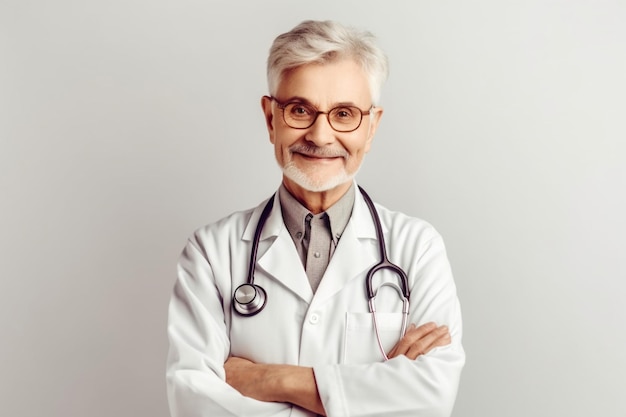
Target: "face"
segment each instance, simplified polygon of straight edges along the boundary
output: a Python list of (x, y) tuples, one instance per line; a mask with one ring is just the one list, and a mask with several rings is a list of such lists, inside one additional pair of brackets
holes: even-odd
[[(274, 100), (264, 96), (262, 103), (266, 119), (270, 140), (274, 146), (276, 160), (283, 171), (285, 185), (293, 192), (323, 192), (339, 188), (348, 188), (369, 149), (382, 113), (382, 108), (377, 107), (372, 109), (369, 115), (364, 115), (360, 127), (352, 132), (336, 132), (330, 125), (325, 114), (319, 115), (314, 124), (306, 129), (294, 129), (285, 124), (282, 111)], [(277, 89), (275, 97), (281, 104), (295, 99), (308, 103), (325, 112), (340, 105), (351, 105), (366, 111), (372, 106), (371, 95), (367, 76), (360, 66), (351, 60), (348, 59), (326, 64), (310, 64), (299, 67), (285, 73)]]

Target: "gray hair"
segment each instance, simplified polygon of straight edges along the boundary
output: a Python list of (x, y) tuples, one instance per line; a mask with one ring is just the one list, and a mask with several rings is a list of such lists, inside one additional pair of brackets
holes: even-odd
[(316, 21), (308, 20), (302, 22), (290, 31), (278, 36), (273, 43), (269, 55), (267, 65), (267, 75), (270, 94), (274, 95), (285, 72), (300, 66), (313, 63), (325, 64), (344, 58), (351, 58), (360, 65), (368, 76), (373, 104), (378, 101), (382, 85), (388, 75), (388, 60), (383, 51), (376, 45), (374, 36), (369, 32), (347, 27), (332, 21)]

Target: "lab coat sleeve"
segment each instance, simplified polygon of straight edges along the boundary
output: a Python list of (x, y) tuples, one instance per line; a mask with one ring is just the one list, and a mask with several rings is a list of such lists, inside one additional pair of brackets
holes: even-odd
[(199, 238), (197, 233), (188, 242), (182, 253), (177, 269), (178, 276), (169, 307), (168, 333), (170, 344), (167, 365), (167, 384), (171, 417), (245, 416), (277, 416), (290, 414), (287, 404), (262, 402), (243, 396), (225, 382), (224, 363), (228, 356), (230, 347), (223, 306), (223, 299), (213, 273), (205, 251), (206, 237)]
[(413, 259), (408, 273), (411, 284), (411, 307), (409, 321), (418, 325), (431, 321), (449, 326), (452, 341), (450, 345), (436, 348), (413, 361), (402, 355), (385, 362), (365, 364), (334, 364), (315, 366), (314, 371), (319, 393), (328, 416), (409, 417), (450, 417), (456, 397), (461, 373), (466, 358), (461, 343), (462, 327), (460, 309), (455, 287), (442, 240), (438, 235), (428, 242), (426, 250), (418, 259)]

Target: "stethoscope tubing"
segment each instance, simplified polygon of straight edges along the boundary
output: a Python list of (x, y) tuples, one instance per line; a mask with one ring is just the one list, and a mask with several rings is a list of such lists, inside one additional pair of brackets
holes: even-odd
[[(358, 186), (372, 217), (376, 231), (379, 252), (381, 257), (381, 261), (367, 271), (365, 283), (369, 308), (373, 318), (374, 331), (379, 348), (385, 361), (389, 359), (385, 351), (381, 340), (376, 312), (375, 298), (379, 289), (387, 285), (396, 290), (403, 304), (402, 311), (402, 320), (400, 337), (403, 337), (406, 331), (409, 309), (409, 294), (408, 278), (403, 269), (389, 261), (388, 257), (380, 219), (372, 200), (362, 187)], [(268, 201), (261, 214), (254, 234), (246, 283), (237, 287), (233, 295), (233, 309), (242, 316), (252, 316), (258, 314), (265, 306), (267, 299), (267, 295), (264, 289), (258, 285), (254, 284), (254, 275), (257, 259), (259, 242), (264, 225), (268, 218), (273, 207), (275, 193)], [(376, 293), (373, 289), (373, 277), (375, 273), (385, 269), (390, 270), (399, 277), (400, 286), (394, 283), (384, 283), (379, 286)]]
[(269, 200), (262, 212), (257, 225), (253, 239), (253, 243), (250, 258), (248, 270), (247, 283), (254, 286), (254, 274), (257, 257), (260, 238), (264, 224), (268, 218), (273, 206), (275, 195), (275, 193)]
[(263, 227), (269, 216), (273, 206), (275, 194), (268, 201), (261, 214), (254, 234), (248, 269), (248, 274), (246, 282), (235, 289), (232, 301), (234, 310), (240, 315), (246, 317), (252, 316), (257, 314), (264, 309), (267, 299), (267, 292), (260, 286), (254, 284), (254, 275), (258, 252), (259, 243)]
[(390, 262), (387, 255), (385, 241), (383, 236), (382, 225), (380, 219), (373, 202), (369, 196), (362, 187), (358, 186), (359, 189), (362, 194), (370, 212), (376, 229), (377, 240), (381, 257), (381, 261), (370, 269), (367, 273), (366, 278), (366, 286), (367, 296), (370, 300), (375, 297), (372, 280), (375, 273), (381, 270), (388, 269), (395, 273), (400, 277), (400, 281), (402, 288), (402, 295), (409, 300), (410, 296), (410, 292), (408, 286), (408, 277), (402, 268)]

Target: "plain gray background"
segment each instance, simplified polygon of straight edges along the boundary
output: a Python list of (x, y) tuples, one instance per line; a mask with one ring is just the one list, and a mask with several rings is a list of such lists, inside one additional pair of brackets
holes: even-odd
[(386, 111), (372, 150), (358, 178), (379, 203), (432, 222), (445, 237), (463, 306), (467, 360), (454, 416), (625, 416), (626, 360), (624, 238), (626, 234), (626, 6), (624, 1), (329, 1), (214, 1), (168, 0), (48, 1), (0, 0), (0, 414), (8, 416), (168, 416), (163, 369), (167, 350), (166, 314), (177, 258), (186, 238), (196, 227), (256, 204), (275, 190), (280, 180), (258, 102), (265, 92), (265, 58), (272, 39), (306, 18), (334, 19), (374, 31), (390, 57), (391, 75), (381, 98)]

